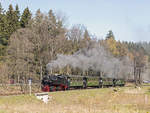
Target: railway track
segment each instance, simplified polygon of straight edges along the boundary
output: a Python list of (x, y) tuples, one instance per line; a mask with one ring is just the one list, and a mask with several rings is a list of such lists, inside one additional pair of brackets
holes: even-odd
[[(92, 89), (96, 89), (100, 88), (97, 86), (93, 86), (85, 88), (84, 88), (81, 86), (77, 86), (75, 87), (71, 87), (67, 90), (64, 91), (75, 90), (79, 90)], [(16, 96), (21, 95), (30, 94), (26, 92), (27, 93), (21, 92), (17, 93), (8, 93), (6, 94), (0, 93), (0, 97), (1, 97), (4, 96), (2, 97), (7, 96)], [(107, 85), (109, 86), (103, 86), (103, 88), (114, 87), (111, 85)], [(58, 90), (54, 91), (50, 91), (52, 92), (56, 92), (63, 91), (65, 90)], [(31, 92), (34, 93), (40, 93), (43, 91), (38, 91), (40, 92)], [(119, 86), (122, 87), (124, 86)]]

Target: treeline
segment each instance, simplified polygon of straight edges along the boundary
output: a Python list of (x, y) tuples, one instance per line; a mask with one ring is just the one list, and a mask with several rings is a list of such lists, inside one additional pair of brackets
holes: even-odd
[[(1, 77), (0, 82), (6, 83), (8, 80), (13, 79), (18, 82), (22, 79), (26, 80), (31, 77), (34, 80), (40, 80), (43, 75), (47, 73), (46, 66), (50, 61), (57, 59), (57, 54), (71, 55), (84, 48), (94, 48), (94, 45), (97, 44), (101, 45), (112, 54), (115, 58), (119, 59), (123, 59), (124, 57), (128, 57), (131, 61), (131, 68), (133, 68), (133, 77), (136, 81), (136, 83), (141, 82), (142, 78), (141, 73), (144, 73), (147, 67), (150, 54), (148, 50), (144, 47), (145, 43), (141, 43), (125, 42), (116, 41), (113, 33), (110, 29), (105, 39), (98, 39), (91, 35), (85, 26), (81, 25), (74, 25), (69, 29), (65, 27), (65, 20), (64, 16), (55, 13), (51, 10), (46, 14), (42, 13), (39, 9), (33, 17), (29, 8), (25, 8), (21, 15), (17, 4), (15, 8), (9, 5), (9, 9), (6, 11), (3, 10), (2, 6), (0, 6), (0, 53), (1, 57), (0, 72)], [(58, 68), (53, 70), (53, 72), (58, 73), (78, 74), (83, 72), (79, 68), (74, 69), (68, 65), (65, 68), (61, 69)], [(88, 71), (93, 71), (89, 70), (83, 73), (86, 75), (90, 75)]]

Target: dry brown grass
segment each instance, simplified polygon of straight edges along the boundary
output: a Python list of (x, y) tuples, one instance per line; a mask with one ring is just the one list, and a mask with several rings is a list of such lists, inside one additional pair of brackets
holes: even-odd
[[(22, 85), (22, 89), (21, 91), (21, 86), (19, 85), (10, 85), (6, 84), (8, 85), (3, 84), (5, 85), (0, 85), (0, 95), (6, 95), (21, 94), (28, 93), (29, 92), (29, 88), (28, 84), (26, 84)], [(41, 90), (40, 85), (38, 84), (33, 84), (32, 87), (32, 92), (40, 92)]]
[(15, 96), (4, 97), (0, 97), (0, 113), (150, 113), (150, 93), (149, 91), (150, 87), (144, 87), (141, 89), (130, 87), (131, 88), (116, 88), (115, 92), (113, 88), (96, 89), (84, 90), (80, 90), (61, 92), (57, 92), (49, 93), (49, 95), (53, 97), (52, 98), (49, 102), (48, 104), (44, 104), (42, 101), (35, 99), (37, 98), (33, 95), (31, 96), (27, 95)]

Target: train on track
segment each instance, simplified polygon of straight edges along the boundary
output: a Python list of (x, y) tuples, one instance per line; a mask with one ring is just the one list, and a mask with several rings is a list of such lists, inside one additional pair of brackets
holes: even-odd
[(85, 89), (89, 87), (96, 87), (98, 88), (107, 87), (114, 86), (112, 87), (119, 86), (123, 86), (125, 85), (125, 81), (122, 79), (108, 78), (104, 78), (96, 76), (81, 76), (73, 75), (75, 76), (71, 75), (73, 76), (65, 75), (47, 75), (45, 76), (44, 76), (41, 83), (42, 85), (42, 91), (47, 92), (57, 91), (73, 89), (73, 88), (75, 89), (79, 88), (83, 88)]

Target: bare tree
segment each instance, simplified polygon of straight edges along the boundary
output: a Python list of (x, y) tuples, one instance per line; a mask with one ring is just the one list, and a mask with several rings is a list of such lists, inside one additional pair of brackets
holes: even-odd
[(31, 25), (27, 28), (18, 30), (18, 31), (11, 36), (10, 44), (8, 48), (9, 57), (11, 61), (9, 65), (10, 69), (11, 67), (10, 75), (15, 75), (15, 79), (17, 77), (19, 83), (19, 80), (21, 76), (25, 76), (27, 78), (32, 77), (35, 79), (39, 78), (40, 80), (42, 77), (43, 72), (45, 72), (45, 67), (48, 62), (53, 59), (55, 59), (56, 54), (59, 53), (63, 52), (62, 47), (63, 49), (63, 45), (65, 42), (65, 29), (59, 19), (58, 21), (54, 14), (50, 10), (50, 14), (48, 16), (43, 14), (38, 10), (35, 17), (30, 21)]
[(33, 75), (31, 75), (31, 74), (33, 66), (34, 57), (33, 50), (34, 52), (34, 47), (32, 43), (31, 44), (30, 39), (32, 39), (32, 32), (30, 30), (26, 29), (21, 29), (16, 32), (16, 33), (12, 35), (10, 40), (10, 44), (8, 48), (8, 53), (10, 61), (9, 64), (10, 72), (10, 76), (16, 76), (17, 78), (17, 82), (21, 81), (20, 80), (20, 77), (24, 77), (27, 78)]

